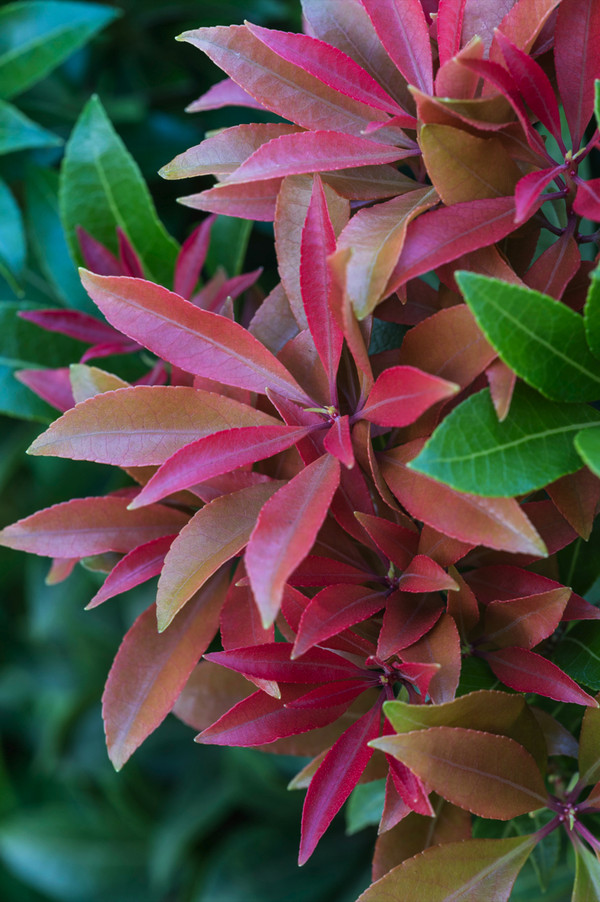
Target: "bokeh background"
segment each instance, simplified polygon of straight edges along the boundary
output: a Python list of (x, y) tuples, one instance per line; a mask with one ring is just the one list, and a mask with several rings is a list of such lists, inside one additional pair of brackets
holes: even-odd
[[(304, 761), (245, 750), (210, 748), (193, 744), (193, 731), (170, 716), (118, 775), (113, 771), (105, 752), (100, 703), (104, 681), (122, 636), (138, 613), (152, 601), (152, 584), (90, 612), (83, 610), (103, 576), (78, 567), (68, 581), (52, 587), (44, 583), (49, 561), (0, 548), (0, 900), (10, 902), (352, 902), (369, 882), (369, 861), (376, 828), (358, 830), (362, 813), (356, 812), (349, 837), (344, 816), (339, 816), (309, 864), (299, 871), (296, 862), (303, 792), (290, 793), (285, 787)], [(156, 170), (212, 129), (257, 119), (256, 111), (224, 110), (191, 116), (183, 108), (223, 76), (196, 50), (173, 39), (186, 28), (244, 21), (289, 30), (300, 29), (300, 5), (294, 0), (235, 0), (182, 2), (127, 0), (111, 5), (120, 14), (44, 79), (9, 100), (26, 116), (59, 138), (49, 146), (11, 149), (0, 140), (0, 179), (9, 190), (0, 196), (0, 294), (0, 526), (69, 497), (103, 493), (120, 485), (108, 467), (25, 456), (25, 449), (54, 414), (42, 404), (27, 410), (26, 391), (13, 382), (14, 367), (64, 365), (70, 349), (60, 339), (31, 327), (25, 343), (14, 328), (14, 304), (31, 301), (47, 305), (84, 303), (56, 216), (56, 187), (64, 146), (85, 103), (95, 92), (147, 181), (159, 214), (171, 234), (182, 242), (199, 219), (175, 200), (195, 187), (161, 181)], [(244, 270), (265, 266), (264, 286), (275, 282), (271, 225), (261, 224), (252, 230)], [(1, 26), (17, 7), (35, 12), (38, 0), (24, 0), (16, 4), (0, 4), (0, 71), (18, 35)], [(31, 421), (3, 415), (27, 412)], [(18, 273), (10, 270), (16, 257)]]

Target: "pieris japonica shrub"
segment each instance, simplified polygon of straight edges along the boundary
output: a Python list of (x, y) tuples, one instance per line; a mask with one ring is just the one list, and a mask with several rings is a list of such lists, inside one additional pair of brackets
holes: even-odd
[[(6, 546), (53, 558), (53, 580), (65, 579), (78, 561), (91, 559), (109, 572), (89, 608), (159, 575), (156, 601), (127, 632), (108, 677), (103, 702), (109, 756), (118, 769), (171, 710), (198, 732), (197, 741), (308, 757), (291, 786), (306, 790), (299, 861), (304, 864), (346, 799), (380, 801), (372, 885), (360, 900), (506, 900), (527, 858), (541, 871), (575, 850), (574, 902), (600, 899), (600, 714), (594, 693), (600, 691), (600, 609), (572, 589), (600, 499), (600, 272), (597, 265), (600, 178), (593, 178), (600, 114), (600, 0), (303, 0), (304, 34), (289, 34), (252, 25), (199, 28), (180, 37), (208, 55), (227, 76), (189, 108), (196, 112), (231, 105), (275, 114), (212, 134), (163, 167), (166, 179), (214, 175), (217, 184), (181, 201), (208, 214), (177, 253), (172, 278), (164, 285), (148, 277), (157, 261), (121, 229), (119, 259), (82, 227), (83, 284), (100, 315), (37, 309), (22, 315), (42, 328), (84, 340), (90, 347), (71, 369), (27, 370), (19, 378), (63, 413), (33, 444), (29, 453), (106, 463), (126, 471), (130, 486), (107, 496), (66, 500), (5, 528), (0, 536)], [(260, 302), (240, 300), (261, 272), (200, 280), (212, 229), (221, 214), (273, 224), (280, 281)], [(89, 361), (116, 354), (140, 354), (148, 370), (134, 385)]]

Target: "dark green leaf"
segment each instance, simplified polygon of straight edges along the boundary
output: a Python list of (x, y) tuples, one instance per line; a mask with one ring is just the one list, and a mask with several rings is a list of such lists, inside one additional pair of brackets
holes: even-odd
[(582, 724), (579, 743), (579, 768), (580, 778), (584, 785), (595, 784), (600, 780), (600, 708), (588, 707), (585, 712)]
[(563, 637), (554, 654), (553, 661), (570, 676), (575, 680), (596, 691), (600, 691), (600, 622), (591, 622), (581, 623), (575, 626)]
[(58, 136), (40, 126), (27, 117), (11, 104), (0, 100), (0, 154), (4, 154), (31, 148), (61, 145), (62, 141)]
[(583, 318), (564, 304), (536, 291), (514, 284), (468, 272), (456, 273), (456, 279), (482, 331), (505, 363), (518, 375), (549, 398), (560, 401), (591, 401), (600, 397), (600, 362), (590, 353), (586, 340)]
[(206, 268), (212, 276), (219, 267), (223, 267), (230, 278), (241, 273), (252, 227), (252, 222), (237, 218), (219, 215), (212, 226), (210, 246), (206, 262)]
[(596, 78), (595, 83), (595, 104), (594, 108), (596, 123), (597, 127), (600, 128), (600, 80)]
[(367, 827), (379, 824), (383, 810), (385, 798), (386, 782), (384, 778), (370, 782), (357, 785), (350, 796), (346, 809), (346, 831), (349, 836)]
[(109, 121), (98, 97), (92, 97), (83, 110), (69, 140), (61, 172), (60, 193), (61, 217), (73, 258), (82, 262), (76, 238), (76, 226), (81, 226), (95, 238), (116, 252), (117, 246), (116, 226), (121, 227), (142, 259), (147, 277), (167, 286), (172, 284), (174, 265), (177, 253), (177, 244), (167, 233), (158, 219), (146, 185), (137, 166)]
[(26, 253), (25, 237), (21, 213), (12, 193), (4, 182), (0, 180), (0, 273), (9, 283), (15, 292), (20, 293), (18, 282), (24, 266)]
[(600, 902), (600, 862), (597, 857), (590, 852), (587, 848), (580, 846), (576, 852), (576, 874), (574, 887), (573, 891), (572, 902)]
[(593, 354), (600, 359), (600, 270), (598, 268), (592, 273), (584, 310), (584, 318), (586, 335), (589, 346)]
[(595, 475), (600, 477), (600, 428), (594, 428), (583, 430), (576, 435), (575, 440), (575, 446), (584, 462)]
[(517, 384), (508, 416), (499, 423), (488, 389), (472, 395), (447, 416), (409, 467), (447, 484), (457, 490), (490, 497), (505, 497), (522, 494), (542, 487), (564, 475), (581, 469), (581, 461), (572, 442), (581, 430), (600, 422), (600, 413), (590, 406), (552, 403), (523, 384)]
[(83, 45), (98, 31), (104, 27), (119, 14), (116, 9), (92, 3), (44, 0), (29, 0), (29, 2), (18, 2), (7, 5), (0, 13), (0, 96), (10, 98), (29, 88), (62, 62), (75, 50)]

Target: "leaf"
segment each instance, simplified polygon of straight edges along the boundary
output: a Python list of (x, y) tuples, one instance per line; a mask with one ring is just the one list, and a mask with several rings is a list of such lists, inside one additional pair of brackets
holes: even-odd
[(584, 714), (579, 741), (579, 748), (578, 757), (580, 781), (585, 786), (597, 783), (600, 778), (600, 708), (587, 707)]
[(316, 130), (283, 135), (264, 144), (247, 159), (227, 178), (226, 185), (272, 179), (308, 173), (329, 171), (378, 164), (391, 163), (416, 154), (416, 150), (391, 147), (363, 137), (353, 136), (341, 131), (327, 130)]
[(385, 606), (385, 594), (379, 590), (373, 591), (363, 586), (341, 585), (326, 586), (310, 600), (303, 612), (292, 654), (294, 659), (302, 656), (307, 650), (350, 627), (367, 619), (375, 614)]
[(12, 193), (4, 181), (0, 180), (0, 274), (9, 284), (15, 294), (21, 294), (19, 283), (25, 263), (26, 251), (26, 242), (21, 212)]
[(563, 0), (559, 7), (555, 36), (554, 56), (558, 85), (573, 143), (573, 151), (577, 151), (586, 128), (594, 110), (594, 80), (600, 76), (600, 6), (593, 0)]
[[(277, 481), (245, 488), (231, 494), (218, 497), (198, 511), (180, 533), (167, 555), (159, 581), (157, 599), (157, 615), (159, 630), (164, 630), (183, 606), (221, 566), (242, 550), (248, 541), (263, 503), (281, 486)], [(143, 508), (139, 513), (152, 508)]]
[(228, 77), (211, 86), (204, 94), (185, 108), (185, 112), (201, 112), (231, 106), (238, 106), (262, 109), (262, 105)]
[(142, 280), (123, 277), (101, 277), (83, 270), (82, 279), (87, 291), (112, 325), (160, 356), (188, 372), (261, 393), (269, 387), (294, 400), (306, 401), (307, 397), (281, 363), (242, 326), (222, 316), (202, 310), (159, 285)]
[(438, 44), (440, 67), (453, 58), (459, 51), (461, 47), (461, 37), (466, 0), (440, 0), (437, 23), (438, 37)]
[(595, 357), (600, 359), (600, 271), (594, 270), (592, 274), (586, 300), (584, 312), (584, 318), (586, 337), (590, 348)]
[(365, 672), (340, 655), (326, 649), (314, 648), (307, 651), (299, 661), (291, 658), (292, 647), (290, 643), (274, 642), (250, 647), (244, 647), (206, 654), (205, 659), (253, 678), (274, 680), (278, 682), (296, 684), (330, 683), (345, 680), (351, 681), (365, 677)]
[(282, 180), (278, 177), (260, 182), (252, 182), (242, 185), (222, 183), (201, 193), (178, 198), (180, 203), (191, 208), (218, 214), (224, 219), (239, 217), (244, 220), (249, 219), (272, 222), (275, 217), (276, 203)]
[(0, 545), (45, 556), (79, 558), (111, 551), (126, 553), (139, 545), (160, 537), (173, 534), (183, 527), (188, 518), (185, 514), (161, 505), (153, 505), (141, 511), (128, 511), (128, 497), (110, 496), (76, 499), (49, 507), (6, 527), (0, 533)]
[(457, 282), (486, 337), (507, 365), (534, 388), (555, 401), (585, 401), (597, 399), (600, 390), (600, 362), (593, 357), (587, 348), (583, 319), (564, 304), (530, 289), (472, 273), (462, 272), (456, 275)]
[(563, 636), (553, 656), (555, 663), (575, 680), (589, 687), (596, 692), (600, 691), (600, 624), (593, 623), (583, 623), (576, 625)]
[(0, 154), (10, 153), (26, 149), (60, 145), (62, 141), (58, 136), (40, 126), (26, 116), (22, 112), (12, 105), (0, 100)]
[(600, 428), (595, 427), (589, 429), (583, 430), (575, 435), (575, 446), (583, 461), (596, 476), (600, 478)]
[(421, 127), (420, 138), (424, 162), (433, 185), (446, 205), (472, 201), (477, 199), (507, 196), (513, 193), (515, 185), (521, 173), (498, 137), (478, 137), (460, 129), (441, 124), (428, 124)]
[(218, 617), (228, 584), (228, 574), (225, 568), (200, 590), (167, 632), (157, 633), (154, 605), (147, 609), (136, 621), (126, 635), (111, 668), (103, 696), (103, 712), (109, 756), (116, 770), (120, 769), (134, 751), (162, 721), (170, 711), (202, 654), (212, 639), (218, 627)]
[(459, 899), (463, 902), (507, 902), (518, 873), (532, 851), (535, 841), (531, 836), (503, 839), (480, 839), (446, 843), (430, 848), (399, 865), (367, 889), (356, 902), (390, 902), (397, 899), (425, 899), (429, 902), (452, 902)]
[(514, 189), (515, 197), (515, 223), (520, 223), (526, 220), (534, 213), (543, 197), (544, 189), (550, 185), (564, 170), (564, 164), (532, 172), (520, 178)]
[(86, 606), (85, 610), (90, 610), (112, 597), (122, 593), (160, 574), (166, 554), (175, 537), (174, 535), (159, 538), (133, 549), (124, 556), (108, 574), (103, 585)]
[[(168, 386), (133, 386), (99, 394), (69, 410), (32, 443), (28, 453), (108, 463), (123, 467), (162, 464), (184, 446), (223, 430), (230, 431), (232, 423), (245, 427), (275, 422), (272, 417), (229, 398), (193, 388)], [(198, 479), (187, 484), (192, 486)]]
[(514, 499), (480, 498), (474, 495), (458, 492), (408, 467), (407, 462), (414, 453), (414, 445), (384, 453), (381, 457), (382, 474), (396, 497), (412, 516), (460, 541), (514, 552), (532, 554), (536, 557), (543, 556), (547, 553), (539, 535)]
[(113, 374), (94, 367), (83, 364), (71, 364), (69, 370), (71, 386), (74, 400), (76, 404), (89, 399), (101, 393), (128, 387), (128, 383)]
[[(438, 704), (448, 702), (454, 698), (458, 687), (461, 670), (461, 650), (459, 632), (453, 619), (448, 613), (442, 613), (432, 629), (407, 648), (402, 649), (401, 655), (402, 661), (411, 665), (433, 665), (438, 668), (428, 684), (428, 693), (433, 703)], [(421, 690), (421, 694), (426, 695), (425, 691)]]
[(61, 171), (60, 194), (61, 217), (73, 259), (81, 260), (76, 235), (76, 227), (81, 226), (98, 241), (115, 251), (117, 247), (116, 227), (120, 227), (143, 262), (147, 276), (171, 284), (178, 247), (176, 243), (167, 233), (158, 219), (148, 190), (137, 165), (114, 130), (98, 98), (94, 95), (84, 107), (68, 142)]
[(343, 230), (338, 239), (338, 249), (342, 252), (349, 247), (352, 252), (346, 270), (346, 287), (350, 301), (358, 318), (362, 319), (373, 310), (383, 296), (387, 282), (393, 270), (403, 246), (409, 222), (437, 201), (437, 193), (429, 187), (403, 194), (388, 201), (357, 212)]
[(580, 404), (557, 404), (549, 401), (521, 384), (516, 385), (508, 416), (499, 423), (488, 389), (471, 396), (447, 416), (409, 467), (437, 480), (443, 481), (458, 491), (475, 493), (491, 497), (507, 497), (521, 494), (540, 488), (564, 475), (580, 469), (581, 461), (573, 445), (574, 437), (583, 429), (593, 426), (600, 421), (600, 414), (591, 407)]
[(572, 593), (569, 587), (561, 587), (538, 594), (506, 601), (493, 601), (486, 606), (483, 623), (484, 634), (489, 641), (500, 647), (515, 646), (531, 649), (553, 634), (560, 622), (566, 605)]
[(527, 649), (514, 647), (491, 652), (485, 652), (483, 655), (490, 665), (496, 676), (507, 686), (521, 692), (534, 692), (557, 701), (575, 704), (596, 706), (595, 699), (580, 688), (578, 684), (568, 676), (557, 666), (542, 656)]
[(432, 54), (428, 28), (422, 6), (419, 0), (362, 0), (364, 5), (387, 52), (409, 84), (415, 85), (428, 94), (433, 94)]
[(571, 902), (595, 902), (600, 899), (600, 863), (597, 857), (579, 842), (576, 847), (576, 865), (575, 880)]
[(561, 132), (560, 114), (557, 100), (549, 78), (539, 64), (526, 53), (515, 45), (499, 30), (494, 37), (502, 52), (504, 59), (513, 78), (526, 103), (537, 118), (557, 140), (562, 141)]
[(327, 85), (301, 67), (283, 59), (271, 50), (244, 26), (202, 28), (185, 32), (179, 37), (202, 50), (238, 84), (265, 107), (275, 113), (308, 129), (329, 129), (359, 136), (372, 120), (386, 121), (386, 115), (382, 112), (378, 114), (372, 108), (343, 94)]
[(245, 556), (246, 567), (257, 604), (265, 626), (271, 625), (278, 613), (286, 581), (310, 550), (327, 513), (340, 479), (340, 465), (335, 457), (327, 454), (319, 458), (304, 469), (276, 493), (262, 509), (248, 545)]
[(366, 403), (360, 412), (360, 417), (380, 426), (397, 427), (408, 425), (416, 420), (421, 414), (435, 403), (454, 395), (459, 389), (455, 384), (431, 375), (411, 366), (395, 366), (387, 369), (379, 376), (370, 392)]
[(332, 747), (321, 763), (310, 783), (304, 805), (302, 820), (302, 833), (299, 856), (299, 865), (302, 865), (309, 859), (325, 831), (355, 786), (373, 754), (367, 743), (379, 733), (380, 719), (380, 706), (376, 705), (347, 729)]
[(386, 296), (394, 292), (408, 281), (462, 255), (497, 242), (514, 230), (514, 197), (504, 197), (474, 200), (427, 212), (409, 225), (403, 249), (391, 275), (385, 292)]
[(371, 745), (401, 760), (431, 788), (449, 801), (482, 817), (507, 820), (545, 806), (547, 796), (542, 776), (533, 758), (519, 743), (505, 736), (456, 727), (439, 726), (374, 740)]
[(26, 3), (17, 2), (6, 5), (0, 13), (0, 31), (2, 38), (0, 49), (0, 97), (9, 98), (23, 92), (42, 78), (118, 16), (119, 10), (89, 2), (53, 2), (49, 0), (30, 0)]

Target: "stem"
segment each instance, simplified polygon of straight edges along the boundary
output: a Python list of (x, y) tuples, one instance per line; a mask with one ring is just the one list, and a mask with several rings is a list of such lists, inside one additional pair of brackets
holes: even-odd
[(575, 824), (575, 829), (591, 846), (597, 853), (600, 853), (600, 841), (582, 824), (577, 820)]

